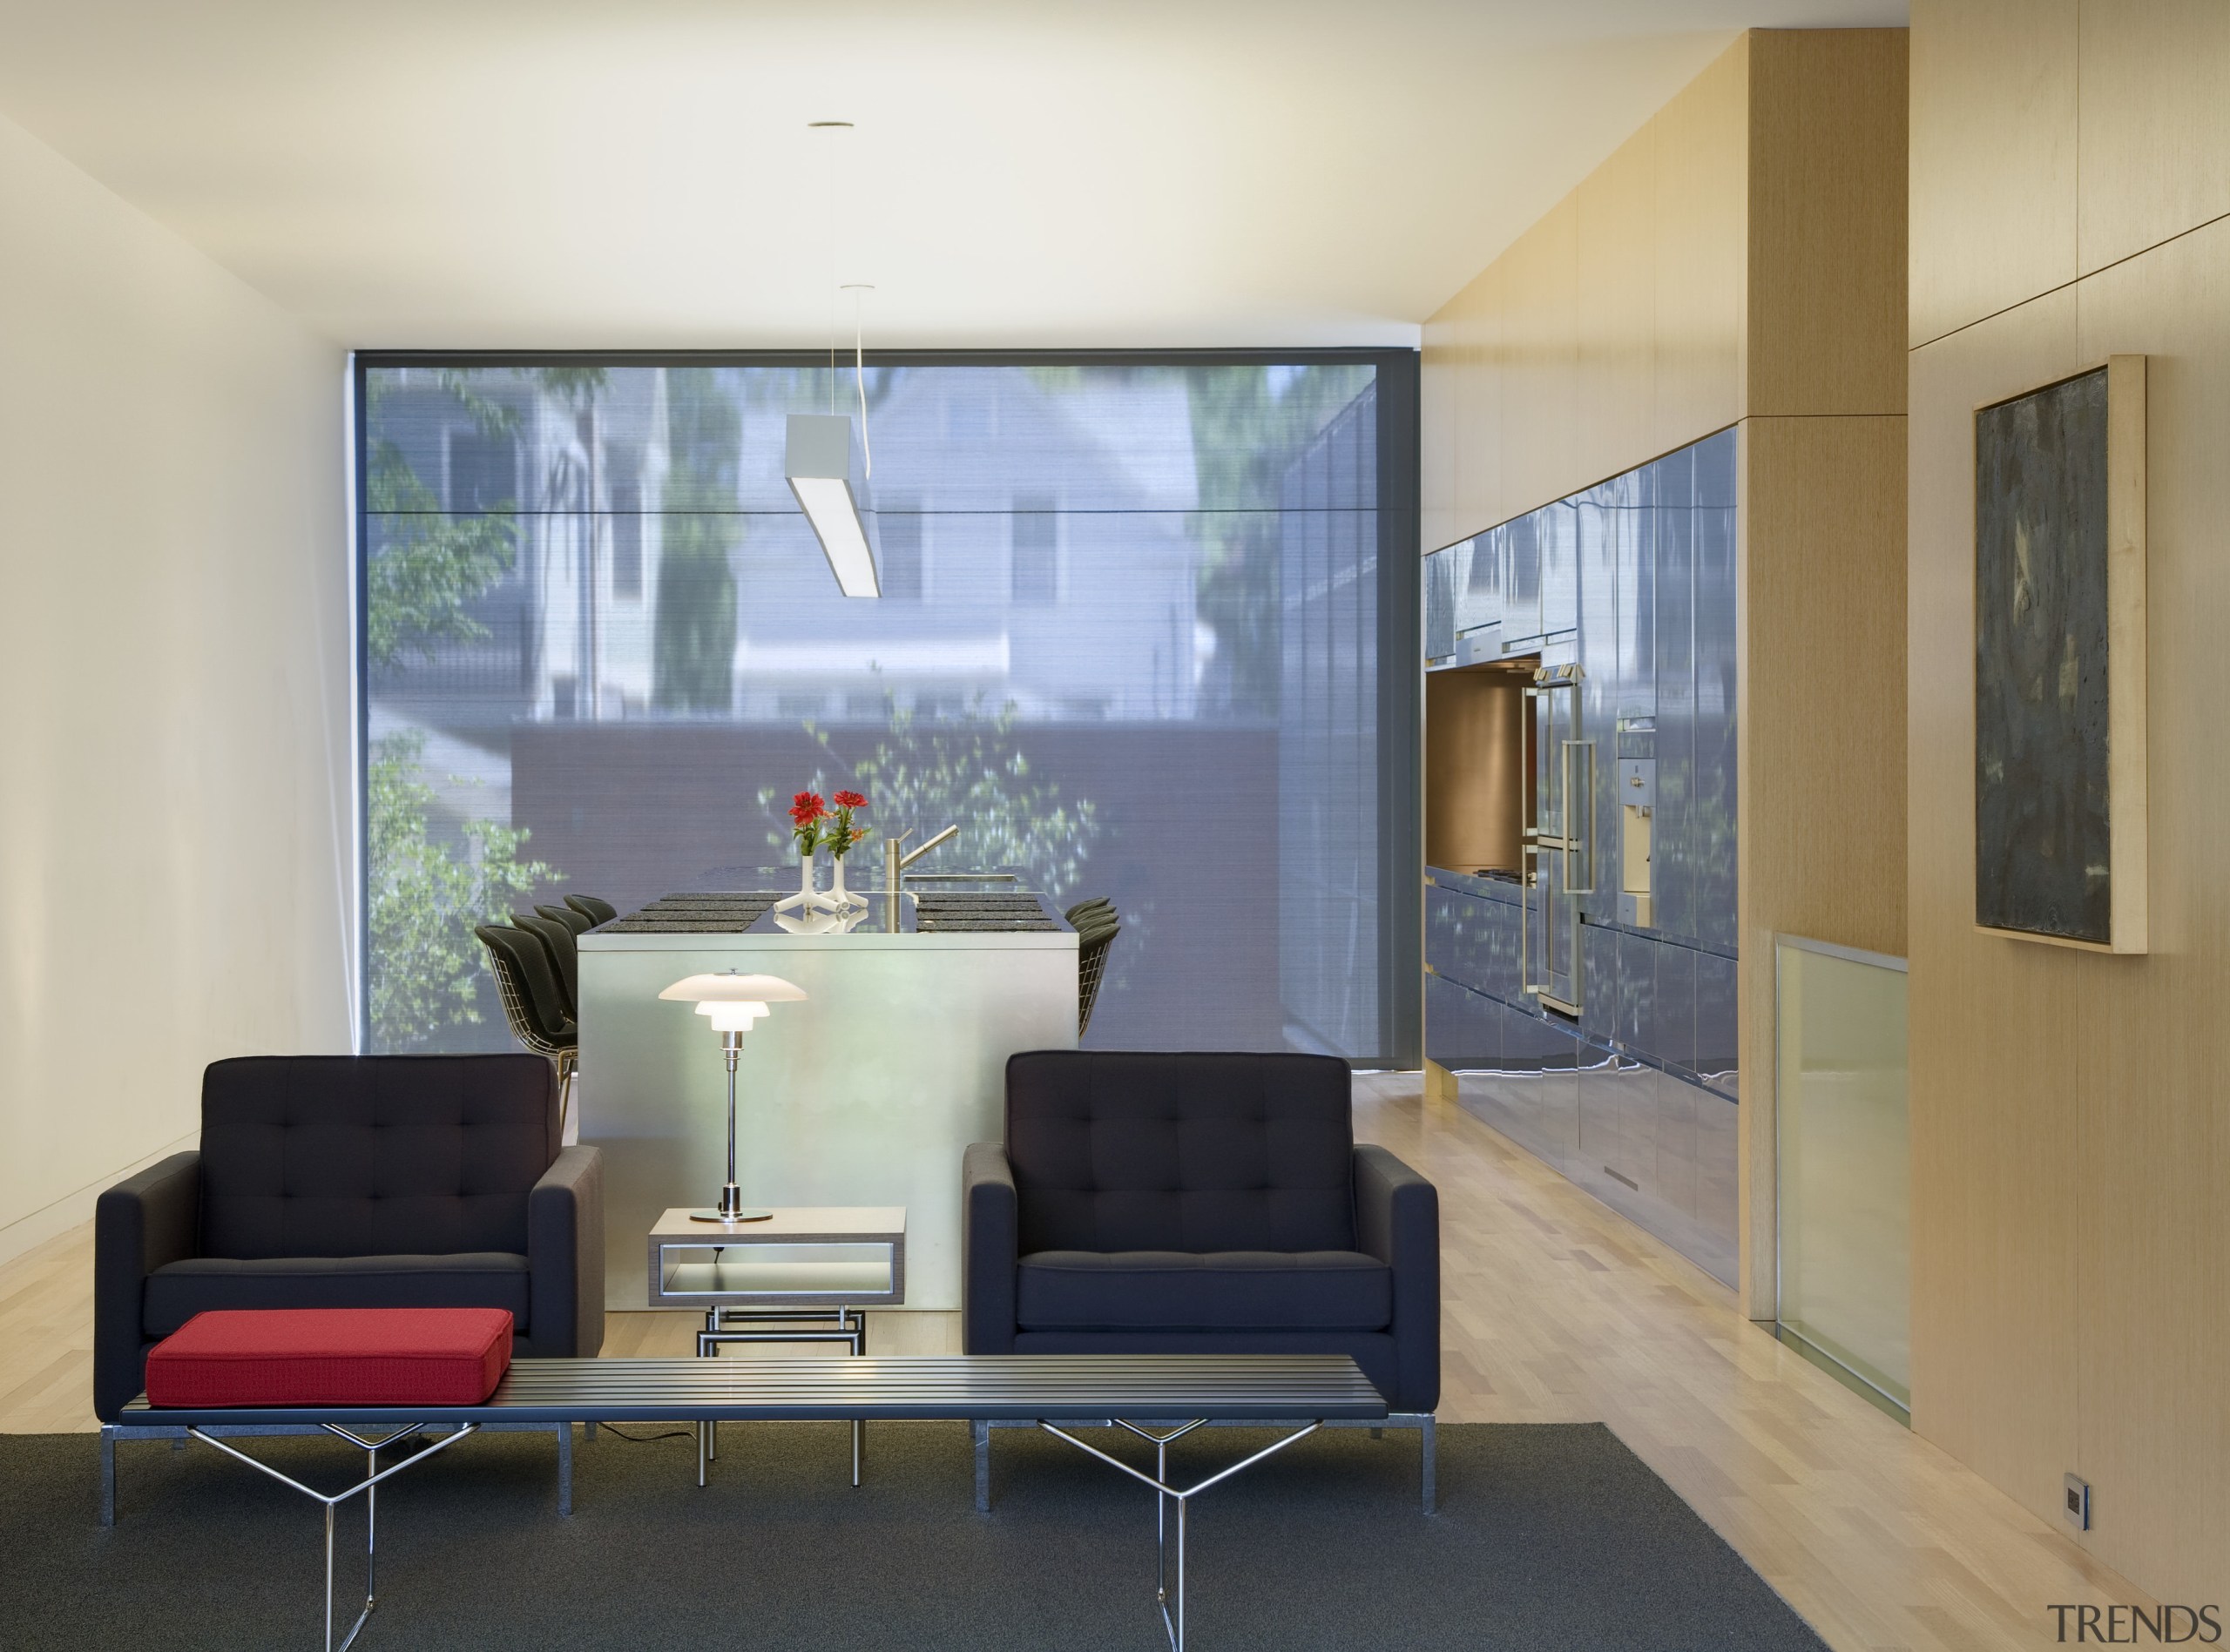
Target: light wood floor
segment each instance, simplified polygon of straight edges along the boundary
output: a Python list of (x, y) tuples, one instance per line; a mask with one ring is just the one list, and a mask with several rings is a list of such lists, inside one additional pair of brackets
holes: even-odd
[[(2050, 1603), (2152, 1602), (1994, 1489), (1739, 1317), (1731, 1291), (1456, 1107), (1425, 1102), (1414, 1075), (1357, 1078), (1357, 1134), (1387, 1145), (1440, 1185), (1443, 1215), (1443, 1421), (1604, 1421), (1690, 1504), (1840, 1652), (1977, 1652), (2054, 1645)], [(91, 1241), (87, 1225), (0, 1268), (0, 1433), (89, 1429)], [(605, 1352), (612, 1356), (689, 1353), (694, 1314), (612, 1315)], [(956, 1315), (879, 1314), (870, 1328), (871, 1346), (882, 1352), (939, 1352), (956, 1346)]]

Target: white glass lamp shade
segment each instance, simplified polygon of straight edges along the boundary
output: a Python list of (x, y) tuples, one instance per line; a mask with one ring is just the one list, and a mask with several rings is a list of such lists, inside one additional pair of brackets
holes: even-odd
[(754, 1022), (771, 1014), (767, 1003), (756, 1001), (710, 1001), (699, 1002), (695, 1008), (696, 1015), (707, 1018), (713, 1028), (720, 1031), (747, 1031)]
[(706, 1017), (715, 1031), (747, 1031), (756, 1020), (767, 1016), (772, 1002), (804, 1001), (808, 996), (804, 989), (786, 980), (770, 975), (719, 973), (693, 975), (671, 984), (659, 993), (660, 999), (695, 1002), (697, 1014)]

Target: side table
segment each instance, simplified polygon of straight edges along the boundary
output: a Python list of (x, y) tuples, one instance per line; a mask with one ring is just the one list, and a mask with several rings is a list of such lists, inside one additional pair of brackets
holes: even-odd
[[(693, 1219), (689, 1207), (666, 1210), (648, 1234), (649, 1303), (652, 1308), (702, 1308), (706, 1318), (695, 1342), (699, 1357), (716, 1357), (724, 1343), (839, 1343), (856, 1357), (866, 1353), (865, 1307), (901, 1305), (904, 1298), (905, 1210), (903, 1207), (777, 1207), (767, 1220), (718, 1225)], [(699, 1485), (705, 1484), (707, 1463), (717, 1456), (717, 1422), (699, 1423)], [(861, 1484), (863, 1423), (853, 1420), (853, 1485)]]

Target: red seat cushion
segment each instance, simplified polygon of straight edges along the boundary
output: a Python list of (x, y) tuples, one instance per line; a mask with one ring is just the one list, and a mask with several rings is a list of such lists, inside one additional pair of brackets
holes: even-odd
[(151, 1405), (177, 1407), (476, 1405), (492, 1394), (510, 1363), (513, 1320), (508, 1310), (483, 1308), (368, 1308), (205, 1311), (149, 1352), (145, 1385)]

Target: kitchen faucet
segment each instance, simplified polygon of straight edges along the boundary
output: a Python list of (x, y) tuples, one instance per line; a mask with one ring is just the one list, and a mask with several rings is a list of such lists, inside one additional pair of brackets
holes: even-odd
[(903, 868), (957, 835), (960, 827), (951, 824), (913, 850), (902, 853), (902, 846), (912, 829), (894, 837), (887, 836), (884, 842), (885, 877), (885, 928), (889, 933), (900, 933)]

